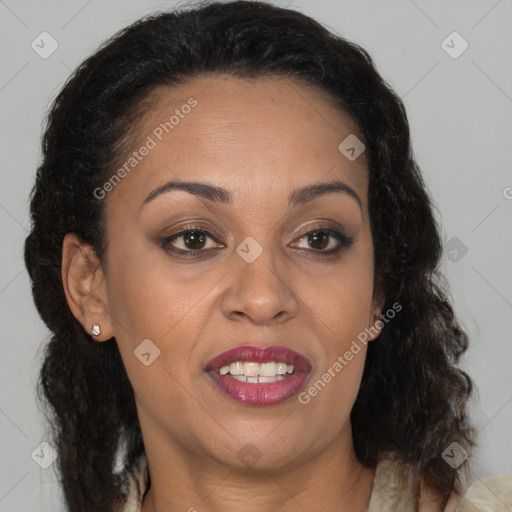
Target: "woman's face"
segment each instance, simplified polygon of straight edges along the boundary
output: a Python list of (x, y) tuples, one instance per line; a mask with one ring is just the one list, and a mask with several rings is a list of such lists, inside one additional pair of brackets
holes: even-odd
[[(249, 80), (223, 76), (202, 76), (179, 86), (157, 90), (152, 105), (136, 128), (137, 136), (118, 168), (125, 167), (105, 190), (107, 252), (103, 264), (106, 286), (105, 306), (110, 316), (112, 333), (117, 341), (134, 392), (147, 453), (181, 454), (189, 460), (209, 460), (240, 467), (255, 463), (258, 468), (281, 470), (311, 458), (335, 442), (351, 446), (349, 415), (359, 387), (365, 356), (365, 347), (336, 371), (333, 367), (381, 311), (373, 300), (373, 252), (367, 200), (368, 174), (364, 152), (357, 158), (338, 148), (344, 139), (359, 132), (352, 119), (329, 106), (322, 94), (308, 86), (282, 78)], [(289, 363), (295, 352), (303, 356), (296, 359), (296, 374), (276, 382), (242, 383), (229, 375), (221, 376), (220, 366), (232, 368), (229, 363), (266, 361), (267, 365), (241, 365), (245, 373), (279, 372), (271, 361)], [(286, 349), (258, 360), (256, 352), (231, 353), (213, 371), (209, 363), (221, 353), (241, 346), (264, 347), (277, 346)], [(170, 182), (192, 182), (224, 189), (222, 193), (193, 189), (161, 188)], [(335, 191), (311, 194), (296, 192), (311, 185), (334, 182), (343, 185)], [(308, 389), (327, 372), (330, 381), (310, 394)], [(174, 237), (187, 226), (195, 231)], [(331, 233), (340, 233), (341, 242)]]

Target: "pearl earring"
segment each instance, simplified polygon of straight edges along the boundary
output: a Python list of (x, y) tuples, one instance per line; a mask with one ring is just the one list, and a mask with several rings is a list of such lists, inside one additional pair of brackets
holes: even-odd
[(101, 332), (100, 326), (98, 324), (94, 324), (91, 329), (91, 335), (96, 336), (98, 336)]

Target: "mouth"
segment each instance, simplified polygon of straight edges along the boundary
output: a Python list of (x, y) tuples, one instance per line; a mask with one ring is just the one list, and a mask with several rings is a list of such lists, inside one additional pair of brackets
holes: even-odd
[(271, 405), (281, 403), (297, 393), (304, 385), (311, 370), (311, 365), (306, 357), (292, 350), (282, 346), (272, 346), (264, 349), (253, 346), (239, 346), (222, 353), (211, 360), (205, 369), (207, 375), (220, 391), (229, 397), (237, 401), (248, 405), (259, 406)]

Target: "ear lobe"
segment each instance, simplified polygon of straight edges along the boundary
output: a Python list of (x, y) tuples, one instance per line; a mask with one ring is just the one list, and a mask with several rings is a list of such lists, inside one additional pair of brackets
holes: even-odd
[(107, 293), (105, 277), (99, 260), (94, 251), (89, 245), (85, 244), (73, 233), (69, 233), (64, 238), (62, 252), (62, 280), (67, 302), (74, 316), (81, 324), (87, 333), (91, 335), (91, 329), (94, 324), (98, 324), (101, 328), (101, 333), (93, 339), (100, 341), (105, 341), (113, 337), (111, 321), (107, 306)]

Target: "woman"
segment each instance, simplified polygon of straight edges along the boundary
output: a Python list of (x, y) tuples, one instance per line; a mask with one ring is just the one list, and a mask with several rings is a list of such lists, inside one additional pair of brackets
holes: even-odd
[(117, 34), (78, 68), (53, 104), (43, 142), (44, 155), (31, 200), (32, 231), (26, 241), (25, 258), (38, 311), (53, 333), (41, 373), (41, 388), (51, 410), (64, 494), (70, 511), (280, 510), (285, 511), (453, 510), (462, 492), (463, 474), (475, 440), (465, 407), (473, 389), (470, 378), (455, 365), (468, 343), (446, 297), (437, 269), (442, 250), (431, 202), (413, 157), (404, 105), (378, 74), (368, 54), (300, 13), (258, 2), (236, 1), (145, 18)]

